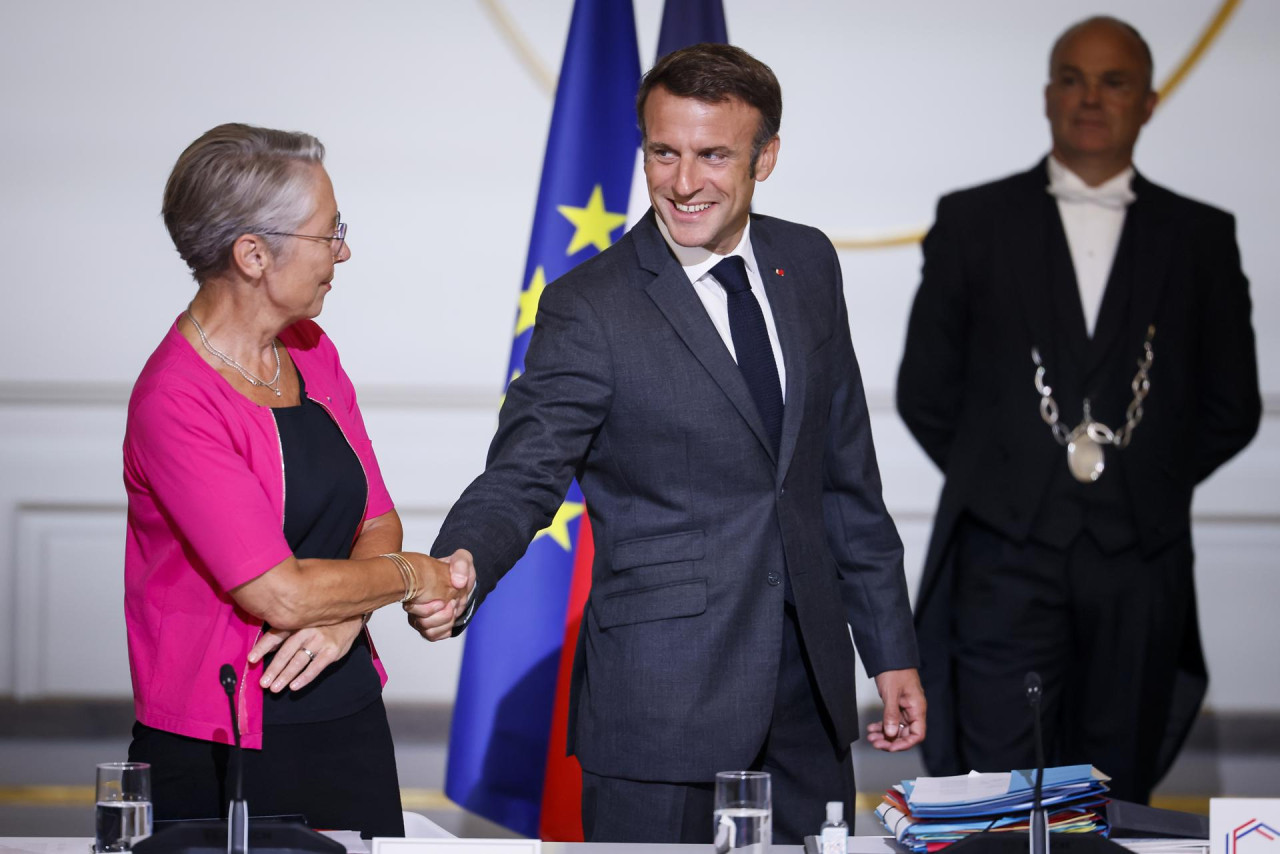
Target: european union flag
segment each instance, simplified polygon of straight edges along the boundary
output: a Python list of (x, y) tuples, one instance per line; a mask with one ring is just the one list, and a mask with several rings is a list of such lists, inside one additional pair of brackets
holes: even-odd
[(657, 52), (657, 60), (678, 49), (700, 43), (728, 43), (727, 29), (722, 0), (669, 0), (664, 5)]
[[(451, 733), (446, 782), (446, 795), (464, 807), (526, 836), (538, 836), (552, 720), (578, 535), (585, 522), (583, 498), (575, 482), (551, 526), (537, 535), (525, 556), (486, 600), (468, 627)], [(641, 70), (631, 0), (576, 0), (557, 90), (516, 323), (507, 382), (521, 373), (542, 290), (558, 277), (611, 244), (624, 225), (639, 137), (633, 106)]]

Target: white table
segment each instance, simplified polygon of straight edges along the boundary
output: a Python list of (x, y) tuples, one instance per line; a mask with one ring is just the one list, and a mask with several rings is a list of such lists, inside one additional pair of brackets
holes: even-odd
[[(541, 849), (546, 854), (639, 854), (658, 851), (664, 854), (709, 854), (712, 847), (708, 844), (663, 845), (610, 843), (574, 843), (544, 842)], [(87, 837), (0, 837), (0, 854), (86, 854), (93, 841)], [(890, 843), (888, 837), (851, 837), (849, 849), (850, 854), (887, 854), (898, 851)], [(777, 854), (803, 854), (803, 846), (774, 845), (771, 850)]]

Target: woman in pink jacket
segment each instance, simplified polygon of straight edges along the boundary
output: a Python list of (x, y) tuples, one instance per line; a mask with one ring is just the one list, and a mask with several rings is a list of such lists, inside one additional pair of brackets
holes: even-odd
[[(331, 341), (315, 322), (339, 264), (352, 256), (318, 141), (308, 135), (230, 124), (214, 128), (192, 143), (177, 161), (165, 190), (162, 215), (176, 247), (200, 287), (145, 365), (132, 393), (124, 449), (124, 476), (129, 499), (125, 603), (136, 718), (129, 759), (151, 762), (156, 819), (226, 816), (231, 693), (246, 748), (244, 778), (251, 815), (303, 814), (313, 827), (360, 830), (366, 835), (403, 835), (397, 774), (381, 691), (385, 676), (365, 626), (371, 610), (393, 602), (436, 603), (435, 624), (447, 627), (460, 611), (470, 582), (450, 576), (448, 562), (401, 550), (402, 527), (380, 473), (353, 391)], [(235, 668), (236, 684), (225, 693), (218, 674), (225, 663)]]

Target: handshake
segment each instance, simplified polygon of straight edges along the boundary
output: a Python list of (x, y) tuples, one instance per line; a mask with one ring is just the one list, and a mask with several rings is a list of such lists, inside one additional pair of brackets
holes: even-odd
[(452, 636), (455, 624), (469, 612), (476, 579), (473, 557), (469, 551), (460, 549), (444, 559), (436, 559), (421, 553), (405, 552), (385, 556), (396, 562), (405, 576), (407, 597), (403, 603), (411, 627), (430, 642)]

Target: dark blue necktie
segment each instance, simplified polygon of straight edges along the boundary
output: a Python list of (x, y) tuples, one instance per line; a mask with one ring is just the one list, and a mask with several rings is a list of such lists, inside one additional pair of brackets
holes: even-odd
[(752, 293), (743, 258), (739, 256), (730, 256), (719, 262), (711, 272), (727, 293), (730, 329), (738, 365), (750, 392), (776, 455), (779, 449), (783, 416), (783, 402), (777, 367), (764, 318), (759, 303)]

